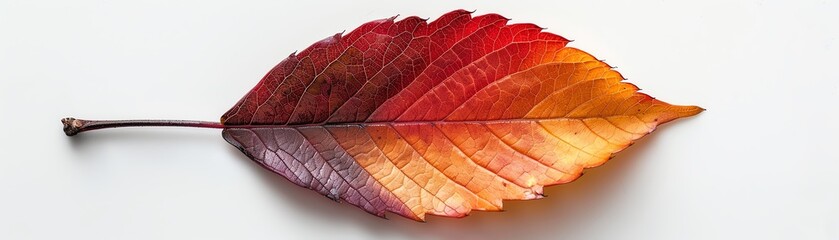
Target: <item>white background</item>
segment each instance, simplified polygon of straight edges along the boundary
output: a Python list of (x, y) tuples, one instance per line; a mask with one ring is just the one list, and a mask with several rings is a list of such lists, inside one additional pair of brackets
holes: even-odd
[[(835, 1), (695, 1), (676, 3), (657, 1), (598, 2), (514, 1), (507, 3), (361, 2), (279, 1), (250, 2), (168, 1), (1, 1), (0, 15), (0, 239), (368, 239), (373, 238), (404, 239), (839, 239), (839, 75), (836, 70), (839, 62), (839, 4)], [(546, 189), (546, 200), (506, 202), (506, 213), (477, 212), (464, 219), (432, 217), (420, 224), (391, 214), (390, 221), (376, 218), (347, 204), (338, 204), (258, 167), (220, 137), (218, 129), (170, 129), (154, 128), (103, 130), (71, 138), (63, 136), (59, 119), (66, 116), (94, 119), (131, 119), (142, 118), (216, 120), (278, 62), (292, 52), (342, 30), (350, 30), (367, 21), (400, 14), (435, 18), (455, 8), (477, 9), (477, 14), (496, 12), (520, 22), (532, 22), (575, 41), (571, 45), (606, 60), (647, 93), (674, 104), (695, 104), (709, 109), (698, 116), (667, 124), (600, 168), (592, 169), (576, 182)]]

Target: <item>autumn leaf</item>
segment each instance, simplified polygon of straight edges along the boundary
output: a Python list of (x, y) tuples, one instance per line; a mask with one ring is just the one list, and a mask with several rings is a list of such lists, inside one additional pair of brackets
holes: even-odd
[(395, 17), (369, 22), (348, 33), (331, 36), (282, 61), (216, 123), (189, 121), (95, 121), (65, 119), (65, 131), (70, 135), (91, 129), (119, 126), (190, 126), (223, 128), (222, 137), (257, 163), (302, 187), (309, 188), (334, 200), (347, 202), (377, 216), (392, 212), (421, 222), (428, 214), (455, 217), (467, 216), (472, 210), (497, 211), (502, 209), (503, 200), (542, 198), (543, 187), (572, 181), (579, 177), (584, 169), (600, 165), (660, 124), (702, 112), (700, 107), (671, 105), (641, 93), (610, 66), (585, 52), (566, 46), (570, 41), (532, 24), (508, 24), (508, 19), (494, 13), (473, 17), (469, 11), (456, 10), (430, 22), (416, 16), (396, 21)]

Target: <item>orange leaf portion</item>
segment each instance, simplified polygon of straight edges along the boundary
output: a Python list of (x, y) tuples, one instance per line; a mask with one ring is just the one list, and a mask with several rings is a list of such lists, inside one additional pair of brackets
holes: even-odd
[(700, 107), (670, 105), (641, 93), (608, 65), (577, 49), (564, 47), (568, 41), (530, 24), (507, 25), (503, 17), (496, 15), (472, 17), (466, 11), (454, 11), (431, 23), (415, 17), (396, 22), (390, 19), (368, 23), (344, 36), (335, 35), (280, 63), (244, 98), (221, 118), (226, 127), (222, 135), (256, 162), (296, 183), (336, 200), (342, 200), (379, 216), (388, 211), (417, 220), (423, 220), (426, 214), (461, 217), (473, 210), (496, 211), (502, 209), (503, 199), (541, 199), (543, 187), (572, 181), (580, 176), (583, 169), (600, 165), (639, 138), (651, 132), (660, 124), (702, 112)]

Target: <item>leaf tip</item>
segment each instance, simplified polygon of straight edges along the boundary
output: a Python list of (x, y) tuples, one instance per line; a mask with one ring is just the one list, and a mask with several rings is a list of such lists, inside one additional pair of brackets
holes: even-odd
[(671, 121), (676, 119), (694, 116), (706, 110), (698, 106), (685, 106), (673, 105), (664, 112), (650, 117), (649, 121), (650, 120), (659, 124), (663, 124)]
[(680, 117), (688, 117), (693, 116), (705, 111), (707, 109), (697, 106), (692, 106), (694, 105), (690, 106), (682, 106), (679, 111), (681, 112)]

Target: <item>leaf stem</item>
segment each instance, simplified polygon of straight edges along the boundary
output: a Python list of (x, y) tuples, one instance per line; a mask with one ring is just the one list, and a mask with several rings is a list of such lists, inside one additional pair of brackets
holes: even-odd
[(197, 121), (187, 120), (89, 120), (77, 119), (70, 117), (62, 118), (63, 130), (67, 136), (73, 136), (79, 133), (92, 130), (110, 128), (133, 127), (163, 126), (168, 127), (185, 127), (208, 128), (225, 128), (223, 124), (216, 122)]

